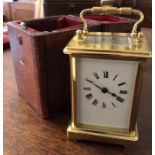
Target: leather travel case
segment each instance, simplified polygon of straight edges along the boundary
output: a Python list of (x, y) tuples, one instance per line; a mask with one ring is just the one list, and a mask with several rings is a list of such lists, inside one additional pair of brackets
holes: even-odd
[[(62, 53), (63, 49), (68, 42), (74, 34), (76, 29), (84, 26), (77, 16), (55, 16), (47, 18), (28, 21), (15, 21), (8, 23), (8, 29), (11, 47), (12, 57), (13, 59), (17, 85), (19, 94), (23, 97), (26, 102), (34, 109), (37, 114), (43, 118), (47, 118), (53, 116), (59, 112), (64, 108), (70, 103), (70, 84), (69, 61), (67, 56)], [(89, 25), (90, 29), (95, 31), (100, 29), (100, 25), (93, 21), (89, 21)]]
[[(63, 54), (63, 49), (69, 41), (73, 36), (77, 28), (82, 28), (83, 25), (79, 17), (68, 15), (66, 16), (52, 16), (47, 18), (24, 21), (13, 21), (8, 23), (8, 31), (10, 40), (12, 56), (13, 60), (16, 79), (19, 94), (34, 110), (37, 114), (43, 118), (47, 118), (55, 115), (68, 106), (70, 102), (70, 76), (69, 61), (68, 56)], [(111, 32), (120, 30), (123, 32), (128, 32), (132, 27), (135, 21), (133, 20), (111, 16), (87, 16), (88, 23), (90, 31), (111, 31)], [(128, 22), (129, 26), (127, 28), (124, 22)]]

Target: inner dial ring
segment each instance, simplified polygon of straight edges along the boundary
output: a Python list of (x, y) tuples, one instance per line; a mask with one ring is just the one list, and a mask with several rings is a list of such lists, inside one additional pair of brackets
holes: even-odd
[(93, 72), (83, 79), (84, 80), (83, 83), (84, 83), (83, 88), (84, 93), (86, 101), (90, 103), (90, 105), (104, 109), (113, 109), (125, 104), (128, 93), (129, 95), (128, 87), (127, 83), (123, 77), (117, 73), (112, 72), (107, 70), (103, 70), (101, 71)]

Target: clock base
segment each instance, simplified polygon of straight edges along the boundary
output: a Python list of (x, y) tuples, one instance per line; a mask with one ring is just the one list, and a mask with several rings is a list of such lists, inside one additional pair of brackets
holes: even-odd
[(134, 132), (133, 130), (133, 132), (134, 134), (119, 135), (106, 133), (96, 132), (82, 130), (71, 126), (70, 124), (67, 129), (67, 136), (68, 140), (74, 140), (72, 141), (80, 140), (84, 140), (100, 142), (112, 143), (116, 144), (125, 145), (130, 143), (128, 142), (134, 142), (138, 141), (138, 133), (137, 126)]

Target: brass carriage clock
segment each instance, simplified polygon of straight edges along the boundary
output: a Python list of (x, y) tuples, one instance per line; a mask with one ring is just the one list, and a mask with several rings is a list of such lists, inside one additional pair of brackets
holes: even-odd
[[(151, 58), (151, 54), (149, 50), (144, 36), (142, 32), (137, 32), (138, 25), (143, 21), (144, 17), (143, 13), (141, 11), (126, 7), (120, 8), (107, 6), (105, 7), (94, 7), (90, 9), (83, 10), (80, 14), (81, 19), (84, 23), (84, 31), (78, 30), (75, 36), (73, 37), (64, 50), (64, 54), (69, 54), (70, 58), (71, 70), (72, 105), (72, 117), (71, 122), (67, 130), (68, 139), (76, 140), (77, 139), (118, 143), (129, 141), (138, 141), (138, 134), (136, 122), (139, 103), (142, 80), (145, 62), (147, 59)], [(139, 19), (135, 24), (131, 33), (120, 33), (98, 32), (88, 32), (87, 23), (83, 15), (87, 13), (110, 14), (120, 14), (130, 15), (132, 14), (139, 15)]]

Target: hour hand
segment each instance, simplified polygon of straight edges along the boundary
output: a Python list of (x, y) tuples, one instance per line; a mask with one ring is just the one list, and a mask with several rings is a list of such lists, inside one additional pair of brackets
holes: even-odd
[(86, 81), (92, 84), (101, 90), (103, 89), (92, 81), (86, 78), (85, 79)]
[(116, 97), (116, 100), (122, 103), (124, 102), (124, 99), (114, 93), (111, 93), (109, 90), (108, 93), (112, 95), (114, 97)]

